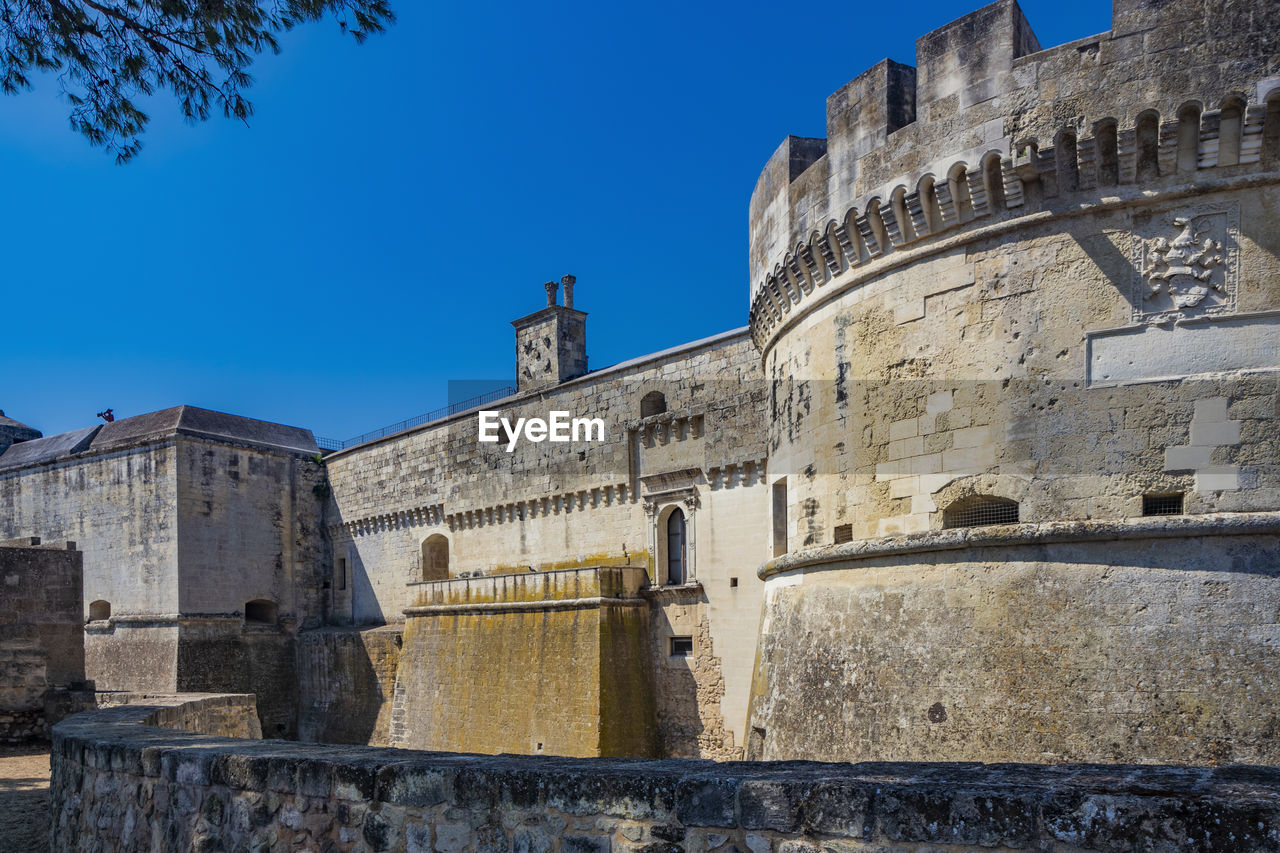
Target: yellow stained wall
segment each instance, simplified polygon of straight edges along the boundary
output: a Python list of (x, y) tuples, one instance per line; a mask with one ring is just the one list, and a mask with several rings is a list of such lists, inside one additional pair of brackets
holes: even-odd
[(398, 747), (488, 753), (552, 754), (583, 757), (606, 755), (650, 756), (654, 753), (651, 687), (647, 656), (648, 608), (636, 595), (644, 570), (609, 568), (478, 578), (423, 584), (418, 587), (419, 606), (408, 611), (392, 727), (392, 743)]

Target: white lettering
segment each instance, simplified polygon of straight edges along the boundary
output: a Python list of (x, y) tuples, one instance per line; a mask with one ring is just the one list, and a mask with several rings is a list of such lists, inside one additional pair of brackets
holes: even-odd
[[(575, 418), (572, 422), (572, 441), (576, 442), (581, 441), (604, 441), (604, 422), (602, 418)], [(585, 434), (584, 438), (579, 439), (579, 430), (580, 426)], [(592, 430), (597, 430), (597, 437), (592, 437)]]
[(518, 418), (513, 429), (505, 417), (503, 423), (509, 437), (509, 442), (506, 450), (508, 453), (512, 452), (519, 436), (520, 431), (526, 422), (524, 418)]
[(483, 442), (494, 443), (498, 442), (497, 428), (499, 424), (497, 411), (479, 411), (479, 441)]
[(569, 417), (570, 413), (566, 411), (550, 411), (550, 428), (549, 439), (553, 442), (568, 442), (570, 439), (569, 431), (570, 427)]
[(572, 441), (603, 442), (605, 438), (605, 427), (603, 418), (572, 418), (570, 412), (558, 410), (549, 412), (549, 419), (517, 417), (513, 423), (497, 411), (483, 410), (478, 412), (478, 440), (485, 443), (505, 443), (505, 451), (511, 453), (521, 438), (537, 443), (547, 440), (559, 443)]

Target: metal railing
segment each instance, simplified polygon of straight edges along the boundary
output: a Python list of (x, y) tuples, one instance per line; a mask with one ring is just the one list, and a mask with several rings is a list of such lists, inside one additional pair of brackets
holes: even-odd
[(471, 408), (511, 396), (516, 393), (516, 387), (505, 386), (469, 399), (452, 403), (447, 406), (347, 440), (340, 440), (316, 437), (317, 446), (323, 450), (334, 451), (341, 450), (448, 417)]

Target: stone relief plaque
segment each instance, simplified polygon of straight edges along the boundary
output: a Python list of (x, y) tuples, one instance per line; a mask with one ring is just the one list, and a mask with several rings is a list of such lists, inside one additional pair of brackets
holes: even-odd
[(1157, 213), (1135, 220), (1134, 258), (1135, 280), (1132, 297), (1133, 320), (1140, 323), (1167, 322), (1192, 317), (1230, 313), (1236, 308), (1239, 242), (1239, 207), (1233, 203)]

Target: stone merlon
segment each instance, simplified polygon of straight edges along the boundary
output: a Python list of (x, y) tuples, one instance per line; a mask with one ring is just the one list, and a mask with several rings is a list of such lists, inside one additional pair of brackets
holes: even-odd
[[(1276, 88), (1277, 60), (1270, 47), (1274, 22), (1258, 9), (1207, 0), (1115, 0), (1111, 31), (1045, 50), (1015, 0), (1000, 0), (918, 38), (915, 67), (884, 59), (827, 98), (827, 139), (787, 137), (766, 163), (751, 197), (749, 267), (754, 319), (761, 311), (778, 315), (834, 273), (877, 258), (903, 244), (954, 225), (953, 196), (973, 196), (977, 214), (1002, 213), (1023, 204), (1022, 184), (1039, 182), (1041, 167), (1064, 132), (1091, 158), (1097, 128), (1117, 121), (1123, 148), (1138, 116), (1154, 110), (1167, 122), (1189, 101), (1203, 109), (1209, 127), (1230, 98), (1256, 108)], [(1120, 184), (1134, 182), (1134, 176), (1122, 170)], [(1059, 187), (1049, 182), (1044, 195), (1055, 195)], [(1094, 189), (1087, 178), (1078, 189)]]

